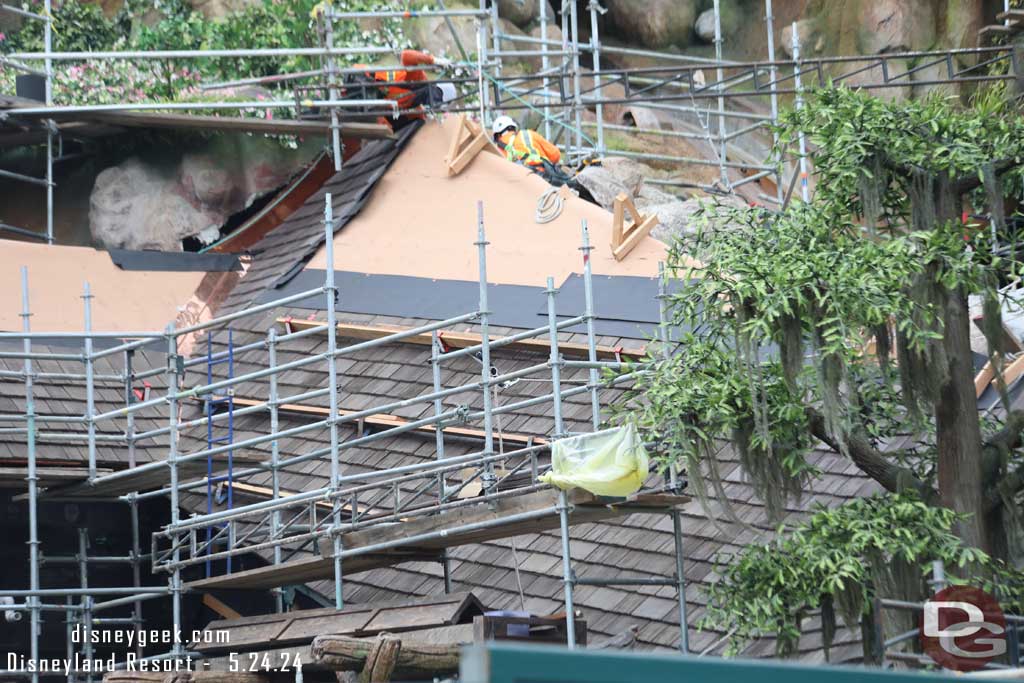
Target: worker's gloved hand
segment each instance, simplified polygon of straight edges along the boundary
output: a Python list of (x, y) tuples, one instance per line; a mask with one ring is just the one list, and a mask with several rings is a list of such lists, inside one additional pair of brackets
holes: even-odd
[(439, 66), (443, 68), (449, 68), (452, 66), (452, 62), (445, 58), (437, 56), (433, 56), (433, 61), (434, 65)]

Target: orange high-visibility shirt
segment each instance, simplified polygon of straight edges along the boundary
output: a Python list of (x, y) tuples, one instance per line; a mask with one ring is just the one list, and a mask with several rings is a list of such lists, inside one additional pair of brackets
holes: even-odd
[[(377, 71), (369, 74), (374, 80), (392, 83), (386, 88), (385, 98), (399, 101), (399, 106), (404, 109), (411, 106), (415, 95), (408, 90), (394, 83), (416, 83), (428, 81), (428, 75), (422, 70), (397, 69)], [(403, 50), (400, 60), (403, 67), (409, 67), (434, 64), (434, 58), (428, 54), (413, 50)]]
[(516, 161), (523, 161), (526, 165), (535, 166), (540, 165), (540, 161), (532, 157), (539, 156), (553, 164), (559, 164), (561, 156), (560, 150), (553, 144), (536, 131), (526, 131), (510, 132), (500, 137), (500, 141), (505, 149), (507, 157)]

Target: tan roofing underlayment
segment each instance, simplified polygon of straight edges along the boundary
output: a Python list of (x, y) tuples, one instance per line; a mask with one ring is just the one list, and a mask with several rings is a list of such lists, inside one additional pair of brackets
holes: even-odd
[[(477, 200), (484, 202), (484, 224), (488, 241), (487, 276), (491, 283), (543, 286), (549, 275), (560, 285), (572, 272), (581, 272), (581, 219), (587, 219), (590, 231), (593, 273), (599, 275), (657, 276), (657, 262), (666, 258), (665, 244), (646, 236), (622, 262), (614, 260), (611, 249), (612, 213), (574, 196), (566, 201), (561, 215), (551, 223), (539, 224), (533, 220), (538, 199), (550, 186), (537, 175), (496, 155), (480, 153), (461, 174), (450, 178), (444, 161), (457, 122), (451, 116), (443, 122), (428, 121), (377, 184), (372, 197), (360, 213), (336, 234), (334, 256), (336, 270), (472, 281), (478, 278), (477, 246)], [(320, 269), (327, 265), (323, 246), (306, 267)]]
[(0, 240), (0, 257), (4, 266), (0, 271), (0, 331), (18, 331), (22, 329), (21, 310), (21, 266), (27, 266), (32, 330), (42, 332), (75, 331), (84, 329), (83, 284), (89, 282), (92, 295), (92, 322), (94, 331), (161, 331), (178, 316), (178, 308), (188, 302), (205, 276), (206, 272), (126, 271), (114, 264), (108, 253), (85, 247), (62, 246)]

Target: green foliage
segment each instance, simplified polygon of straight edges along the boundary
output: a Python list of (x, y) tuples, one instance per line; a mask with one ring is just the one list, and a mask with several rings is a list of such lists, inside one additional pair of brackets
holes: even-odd
[[(116, 50), (178, 50), (260, 48), (298, 48), (319, 46), (319, 26), (311, 15), (318, 0), (265, 0), (219, 20), (210, 21), (182, 0), (130, 0), (115, 18), (107, 19), (97, 5), (70, 1), (59, 3), (54, 12), (54, 49), (61, 51)], [(201, 101), (205, 96), (195, 87), (199, 81), (225, 81), (319, 68), (319, 56), (277, 56), (272, 57), (130, 62), (109, 60), (80, 65), (60, 61), (55, 67), (55, 101), (66, 106), (104, 102)], [(372, 30), (354, 21), (335, 21), (335, 45), (387, 47), (397, 51), (409, 46), (400, 20), (385, 19)], [(22, 29), (0, 41), (0, 53), (43, 51), (42, 23), (29, 20)], [(339, 0), (334, 6), (343, 11), (363, 11), (393, 8), (386, 3), (357, 0)], [(338, 59), (339, 64), (375, 61), (378, 56), (356, 54)], [(0, 88), (12, 90), (13, 70), (0, 71)], [(150, 26), (141, 22), (140, 17), (155, 10), (162, 17)], [(26, 9), (41, 12), (42, 0), (21, 3)], [(232, 99), (232, 94), (217, 90), (209, 98)]]
[[(667, 302), (673, 324), (684, 332), (668, 359), (655, 355), (619, 404), (618, 419), (635, 421), (664, 467), (679, 466), (699, 498), (730, 514), (719, 470), (723, 447), (737, 451), (745, 474), (776, 519), (815, 474), (806, 456), (818, 440), (850, 458), (869, 450), (873, 457), (899, 464), (921, 479), (907, 486), (905, 473), (889, 485), (900, 494), (856, 501), (836, 510), (820, 510), (788, 535), (740, 551), (713, 587), (705, 625), (734, 630), (732, 650), (750, 639), (777, 632), (782, 653), (793, 651), (803, 618), (810, 610), (839, 611), (856, 623), (872, 596), (913, 598), (923, 590), (921, 567), (930, 560), (943, 560), (950, 568), (970, 566), (975, 582), (999, 579), (1002, 598), (1020, 606), (1022, 575), (958, 540), (955, 531), (964, 518), (911, 497), (910, 491), (934, 489), (937, 444), (942, 437), (933, 418), (950, 375), (951, 359), (947, 357), (950, 311), (964, 311), (956, 320), (965, 321), (968, 295), (981, 296), (990, 325), (998, 331), (1002, 284), (1022, 272), (1015, 234), (1004, 217), (1003, 197), (1021, 199), (1024, 118), (999, 97), (983, 93), (967, 108), (947, 99), (891, 104), (842, 87), (816, 91), (802, 110), (785, 113), (778, 131), (781, 146), (792, 145), (802, 130), (808, 137), (817, 181), (813, 203), (795, 202), (780, 213), (757, 207), (709, 206), (696, 221), (697, 231), (678, 240), (669, 251), (669, 272), (678, 282)], [(969, 211), (990, 213), (993, 227), (980, 231), (960, 218)], [(915, 435), (913, 447), (886, 453), (884, 444)], [(1016, 491), (1005, 501), (1013, 508)]]
[[(99, 6), (90, 3), (67, 1), (58, 5), (53, 16), (53, 46), (55, 51), (69, 51), (110, 50), (124, 36), (128, 24), (123, 14), (115, 20), (108, 20)], [(0, 53), (32, 51), (42, 51), (44, 47), (44, 30), (42, 21), (26, 19), (22, 28), (0, 41)], [(21, 7), (42, 14), (43, 2), (21, 2)]]
[[(801, 623), (812, 611), (823, 610), (823, 621), (838, 613), (850, 627), (856, 627), (862, 615), (869, 614), (873, 598), (910, 597), (924, 594), (931, 561), (942, 560), (947, 570), (947, 578), (960, 583), (956, 575), (966, 567), (986, 567), (994, 578), (978, 586), (998, 596), (1005, 611), (1020, 610), (1024, 578), (1001, 562), (976, 549), (965, 547), (952, 530), (958, 517), (948, 509), (931, 507), (908, 495), (885, 495), (856, 500), (835, 509), (820, 508), (807, 520), (769, 542), (748, 546), (733, 557), (719, 557), (721, 578), (709, 588), (709, 606), (702, 626), (735, 628), (728, 652), (735, 654), (750, 640), (777, 633), (779, 655), (793, 654), (802, 630)], [(826, 635), (835, 630), (825, 623)], [(972, 585), (978, 585), (976, 576), (971, 576)]]

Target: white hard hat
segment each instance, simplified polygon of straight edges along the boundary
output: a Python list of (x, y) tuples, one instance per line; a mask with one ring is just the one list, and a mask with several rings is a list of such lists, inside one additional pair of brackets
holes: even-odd
[(442, 102), (446, 103), (455, 99), (458, 95), (457, 90), (454, 84), (445, 82), (437, 84), (441, 92), (442, 98)]
[(495, 135), (499, 135), (505, 132), (509, 128), (513, 128), (518, 130), (518, 124), (510, 116), (500, 116), (492, 123), (492, 133)]

